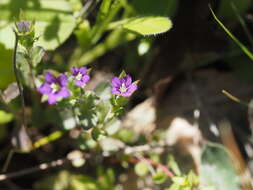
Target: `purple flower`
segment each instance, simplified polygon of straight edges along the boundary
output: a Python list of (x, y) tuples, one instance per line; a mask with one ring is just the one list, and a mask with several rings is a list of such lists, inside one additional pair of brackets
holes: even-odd
[(126, 76), (122, 78), (114, 77), (113, 76), (112, 83), (112, 92), (113, 94), (125, 97), (127, 97), (131, 96), (133, 92), (137, 90), (137, 84), (132, 83), (132, 79), (130, 75), (126, 75)]
[(72, 76), (74, 76), (75, 80), (75, 84), (80, 87), (82, 87), (90, 80), (90, 76), (87, 73), (87, 69), (86, 67), (82, 67), (78, 68), (76, 67), (74, 67), (70, 70), (72, 70)]
[(20, 33), (25, 33), (30, 31), (31, 22), (27, 21), (22, 21), (17, 24), (17, 28)]
[(51, 104), (55, 104), (59, 98), (66, 98), (70, 96), (70, 93), (67, 87), (68, 81), (68, 79), (66, 75), (64, 74), (62, 74), (58, 77), (53, 76), (50, 72), (47, 72), (45, 75), (45, 81), (38, 89), (38, 91), (42, 94), (48, 95), (48, 103)]

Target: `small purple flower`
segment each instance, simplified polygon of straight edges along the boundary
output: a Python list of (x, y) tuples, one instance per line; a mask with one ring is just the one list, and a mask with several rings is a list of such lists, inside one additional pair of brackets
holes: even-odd
[(70, 93), (67, 87), (68, 81), (68, 79), (66, 75), (64, 74), (62, 74), (58, 77), (53, 76), (50, 72), (47, 72), (45, 75), (45, 81), (38, 89), (38, 91), (42, 94), (48, 95), (48, 103), (51, 104), (55, 104), (59, 98), (66, 98), (70, 96)]
[(70, 70), (72, 70), (72, 76), (74, 76), (75, 80), (75, 84), (80, 87), (83, 87), (90, 79), (90, 77), (87, 72), (87, 68), (86, 67), (82, 67), (78, 68), (77, 67), (74, 67)]
[(30, 31), (31, 23), (32, 22), (26, 21), (22, 21), (17, 24), (17, 28), (20, 33), (25, 33)]
[(115, 77), (113, 77), (112, 82), (112, 92), (113, 94), (125, 97), (127, 97), (131, 96), (133, 92), (137, 90), (137, 84), (132, 83), (132, 79), (130, 75), (126, 75), (126, 76), (121, 78)]

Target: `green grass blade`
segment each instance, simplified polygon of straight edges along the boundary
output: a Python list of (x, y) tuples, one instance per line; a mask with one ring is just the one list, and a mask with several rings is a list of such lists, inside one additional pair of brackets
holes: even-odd
[(217, 17), (210, 6), (209, 7), (211, 12), (213, 16), (216, 21), (222, 28), (233, 40), (241, 49), (252, 61), (253, 59), (253, 55), (250, 50), (235, 37), (229, 30), (229, 28), (228, 30), (224, 24), (223, 26), (223, 24)]

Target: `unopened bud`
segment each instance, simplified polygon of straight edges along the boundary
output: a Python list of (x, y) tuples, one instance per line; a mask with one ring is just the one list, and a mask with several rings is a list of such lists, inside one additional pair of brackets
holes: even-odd
[(31, 28), (31, 24), (33, 24), (29, 21), (19, 21), (21, 22), (17, 23), (17, 26), (18, 32), (23, 33), (25, 33), (30, 32)]

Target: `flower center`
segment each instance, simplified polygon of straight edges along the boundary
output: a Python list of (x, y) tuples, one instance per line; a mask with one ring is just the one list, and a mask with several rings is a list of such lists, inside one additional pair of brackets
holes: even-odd
[(56, 84), (57, 83), (52, 83), (50, 86), (52, 90), (52, 93), (54, 93), (60, 90), (60, 85)]
[(125, 85), (125, 83), (122, 83), (122, 84), (119, 90), (120, 90), (120, 92), (124, 93), (128, 90), (127, 89)]
[(80, 81), (81, 80), (83, 75), (81, 75), (83, 74), (79, 72), (75, 78), (77, 78), (75, 79)]

